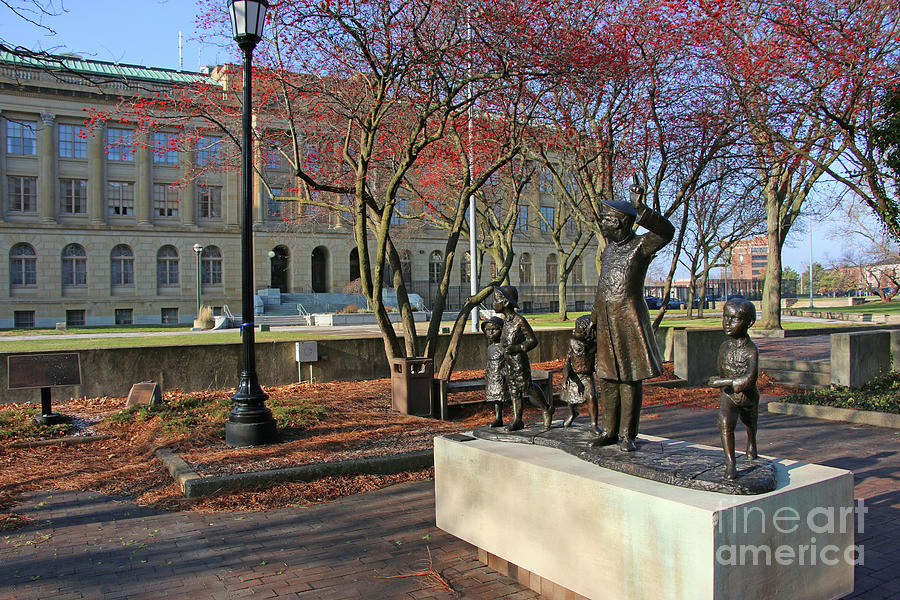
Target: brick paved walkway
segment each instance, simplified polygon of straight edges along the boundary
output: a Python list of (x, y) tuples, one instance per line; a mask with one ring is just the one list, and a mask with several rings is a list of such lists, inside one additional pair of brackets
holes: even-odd
[[(31, 526), (0, 536), (0, 599), (38, 599), (251, 598), (354, 599), (537, 598), (537, 594), (479, 564), (474, 548), (441, 532), (433, 525), (433, 496), (431, 482), (401, 485), (310, 508), (274, 510), (262, 513), (163, 513), (137, 506), (128, 500), (91, 493), (43, 492), (30, 495), (18, 509), (35, 520)], [(760, 452), (854, 470), (857, 494), (868, 506), (864, 531), (857, 535), (857, 543), (865, 545), (864, 566), (857, 567), (855, 598), (883, 600), (900, 596), (900, 431), (776, 415), (760, 415)], [(715, 410), (648, 409), (642, 426), (646, 433), (717, 445)], [(430, 547), (435, 567), (451, 583), (457, 595), (438, 589), (422, 577), (382, 578), (425, 570)]]

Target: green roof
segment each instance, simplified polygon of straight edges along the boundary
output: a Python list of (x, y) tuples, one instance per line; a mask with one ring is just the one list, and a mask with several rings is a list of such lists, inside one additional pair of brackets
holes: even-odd
[(0, 62), (19, 67), (34, 68), (61, 73), (70, 72), (90, 76), (136, 80), (169, 84), (205, 82), (214, 83), (209, 76), (201, 73), (135, 65), (82, 59), (78, 57), (63, 55), (48, 55), (44, 57), (26, 57), (15, 55), (5, 51), (0, 51)]

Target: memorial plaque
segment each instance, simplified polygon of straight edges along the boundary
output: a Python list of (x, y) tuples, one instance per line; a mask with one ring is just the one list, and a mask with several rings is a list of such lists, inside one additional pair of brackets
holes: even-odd
[(160, 386), (156, 381), (145, 381), (133, 385), (129, 393), (125, 406), (126, 408), (137, 405), (152, 406), (162, 402)]
[(33, 354), (8, 356), (8, 389), (17, 389), (40, 388), (81, 384), (80, 355), (76, 353), (58, 353), (56, 354)]

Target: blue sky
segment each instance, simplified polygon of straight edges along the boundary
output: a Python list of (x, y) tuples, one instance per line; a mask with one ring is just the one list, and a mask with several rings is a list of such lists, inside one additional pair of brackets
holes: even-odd
[[(195, 71), (201, 66), (234, 59), (233, 49), (210, 43), (200, 44), (196, 38), (196, 15), (200, 7), (190, 0), (52, 0), (55, 7), (62, 7), (62, 14), (43, 18), (44, 24), (55, 30), (56, 35), (18, 19), (5, 7), (0, 7), (0, 37), (8, 42), (32, 48), (57, 52), (75, 52), (86, 58), (108, 61), (178, 69), (178, 31), (182, 32), (183, 66), (185, 70)], [(228, 11), (223, 0), (223, 13)], [(221, 43), (226, 44), (230, 40), (222, 39)]]
[[(56, 31), (55, 35), (15, 18), (6, 7), (0, 6), (0, 38), (10, 43), (53, 52), (76, 52), (85, 58), (175, 69), (179, 67), (178, 32), (182, 32), (183, 69), (195, 71), (202, 66), (239, 60), (234, 42), (227, 37), (201, 42), (197, 39), (196, 18), (199, 6), (191, 0), (52, 0), (53, 5), (64, 8), (61, 15), (44, 18), (44, 23)], [(842, 250), (839, 243), (829, 238), (831, 227), (828, 218), (814, 220), (813, 239), (814, 261), (827, 263), (827, 257), (838, 258)], [(809, 264), (809, 237), (805, 229), (792, 233), (784, 250), (783, 263), (798, 270)], [(225, 0), (222, 0), (223, 13), (227, 12)]]

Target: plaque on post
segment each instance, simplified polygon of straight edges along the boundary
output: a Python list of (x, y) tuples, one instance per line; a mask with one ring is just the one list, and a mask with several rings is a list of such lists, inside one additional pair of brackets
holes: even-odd
[(41, 413), (35, 416), (35, 420), (41, 425), (53, 425), (66, 421), (65, 415), (53, 412), (51, 406), (51, 387), (81, 385), (80, 355), (76, 353), (56, 353), (54, 354), (40, 354), (10, 355), (7, 360), (8, 372), (8, 389), (30, 389), (39, 388), (41, 392)]

